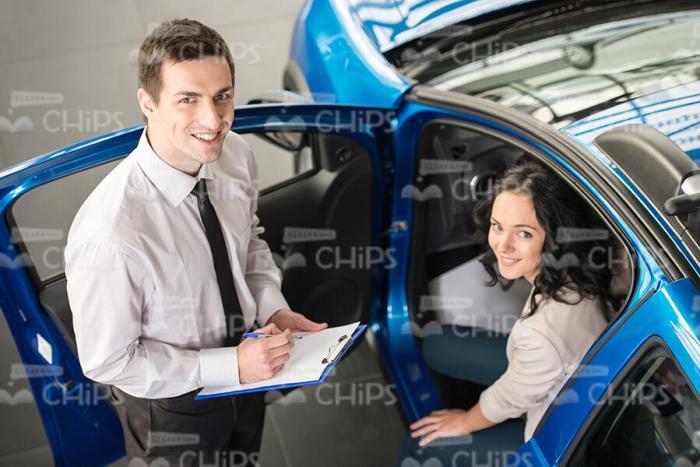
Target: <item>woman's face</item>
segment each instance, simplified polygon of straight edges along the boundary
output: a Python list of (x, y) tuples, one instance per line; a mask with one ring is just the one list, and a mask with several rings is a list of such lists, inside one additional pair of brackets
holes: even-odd
[(537, 220), (534, 206), (529, 196), (521, 192), (507, 191), (498, 195), (494, 201), (491, 214), (488, 242), (490, 247), (496, 255), (500, 275), (506, 279), (513, 280), (524, 277), (532, 284), (540, 271), (540, 259), (545, 239), (545, 231)]

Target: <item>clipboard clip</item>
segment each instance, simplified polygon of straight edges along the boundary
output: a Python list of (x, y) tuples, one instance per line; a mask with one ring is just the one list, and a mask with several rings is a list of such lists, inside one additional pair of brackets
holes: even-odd
[[(350, 341), (349, 336), (346, 334), (339, 337), (338, 341), (334, 345), (330, 347), (327, 355), (322, 359), (321, 364), (330, 364), (334, 363), (338, 356), (342, 353), (343, 349), (347, 346)], [(335, 357), (331, 358), (331, 357), (335, 352)]]

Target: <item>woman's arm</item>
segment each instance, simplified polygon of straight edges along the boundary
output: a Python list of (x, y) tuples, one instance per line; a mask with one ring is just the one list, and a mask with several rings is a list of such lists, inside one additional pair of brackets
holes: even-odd
[(478, 403), (467, 411), (459, 409), (441, 410), (432, 412), (429, 416), (423, 418), (415, 422), (409, 427), (412, 431), (411, 436), (414, 438), (425, 435), (425, 436), (419, 443), (420, 446), (425, 446), (437, 438), (461, 436), (493, 426), (495, 423), (487, 419), (483, 414)]
[(513, 328), (508, 341), (512, 340), (513, 355), (505, 373), (481, 394), (479, 402), (467, 411), (459, 409), (442, 410), (434, 412), (411, 425), (411, 436), (415, 438), (424, 435), (428, 435), (418, 443), (423, 447), (433, 440), (441, 437), (460, 436), (484, 429), (509, 419), (518, 417), (534, 406), (541, 404), (543, 398), (560, 380), (563, 373), (563, 367), (556, 349), (543, 333), (528, 326), (518, 326)]

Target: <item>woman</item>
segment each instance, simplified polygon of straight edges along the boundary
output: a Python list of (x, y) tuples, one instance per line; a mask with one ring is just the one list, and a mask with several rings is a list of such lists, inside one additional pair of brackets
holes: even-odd
[[(481, 260), (491, 279), (489, 285), (501, 284), (506, 287), (514, 280), (525, 278), (532, 286), (532, 291), (520, 317), (512, 329), (507, 344), (508, 367), (504, 374), (480, 395), (479, 402), (468, 410), (457, 409), (436, 411), (410, 425), (412, 439), (404, 442), (404, 458), (410, 452), (411, 457), (453, 456), (449, 465), (457, 465), (455, 455), (462, 454), (463, 461), (481, 462), (493, 460), (494, 452), (484, 453), (490, 449), (517, 448), (523, 441), (522, 429), (513, 430), (514, 423), (493, 427), (507, 420), (526, 415), (524, 439), (529, 440), (547, 408), (571, 373), (575, 370), (584, 355), (606, 326), (605, 314), (617, 305), (608, 292), (611, 275), (610, 270), (596, 252), (607, 258), (602, 242), (574, 236), (591, 233), (590, 211), (559, 177), (538, 163), (526, 162), (508, 170), (498, 185), (475, 209), (476, 224), (486, 236), (489, 248)], [(420, 449), (438, 439), (470, 435), (472, 440), (466, 457), (464, 447), (449, 441), (440, 448)], [(480, 446), (480, 431), (494, 426), (482, 433)]]

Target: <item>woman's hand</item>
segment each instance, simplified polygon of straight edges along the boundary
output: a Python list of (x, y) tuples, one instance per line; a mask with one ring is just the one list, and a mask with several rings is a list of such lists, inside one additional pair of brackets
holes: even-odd
[(411, 437), (416, 438), (423, 435), (427, 435), (418, 443), (422, 447), (438, 438), (447, 437), (455, 437), (469, 434), (472, 430), (470, 429), (468, 412), (460, 409), (450, 409), (448, 410), (440, 410), (432, 412), (431, 414), (417, 421), (410, 426), (411, 431)]

